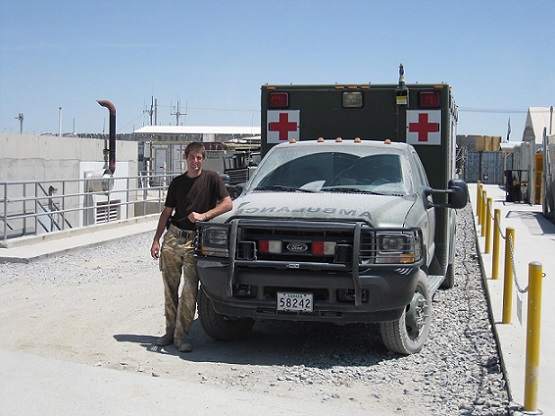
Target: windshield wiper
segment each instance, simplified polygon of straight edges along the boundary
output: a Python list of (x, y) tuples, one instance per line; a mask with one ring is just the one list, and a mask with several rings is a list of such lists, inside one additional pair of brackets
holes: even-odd
[(264, 186), (256, 187), (252, 190), (257, 191), (273, 191), (294, 192), (302, 192), (311, 193), (318, 192), (314, 190), (300, 188), (291, 186), (279, 185), (270, 185), (268, 186)]
[(322, 191), (327, 192), (350, 193), (360, 193), (364, 194), (381, 195), (387, 195), (385, 194), (371, 191), (367, 190), (362, 190), (358, 188), (350, 187), (328, 187), (330, 188), (326, 188), (322, 189)]

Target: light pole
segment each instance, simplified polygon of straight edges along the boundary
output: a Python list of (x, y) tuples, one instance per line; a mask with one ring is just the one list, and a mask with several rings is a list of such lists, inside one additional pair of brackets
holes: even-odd
[(24, 117), (23, 113), (18, 113), (20, 114), (16, 117), (14, 117), (20, 121), (20, 134), (23, 134), (23, 123)]
[(59, 107), (59, 137), (62, 137), (62, 107)]

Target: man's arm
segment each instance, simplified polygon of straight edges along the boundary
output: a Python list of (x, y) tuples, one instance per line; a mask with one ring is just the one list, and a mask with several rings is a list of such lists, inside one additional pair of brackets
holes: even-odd
[(233, 206), (232, 200), (230, 196), (227, 196), (219, 202), (217, 206), (209, 210), (204, 213), (200, 213), (192, 212), (188, 217), (190, 221), (194, 223), (198, 221), (206, 221), (231, 210)]

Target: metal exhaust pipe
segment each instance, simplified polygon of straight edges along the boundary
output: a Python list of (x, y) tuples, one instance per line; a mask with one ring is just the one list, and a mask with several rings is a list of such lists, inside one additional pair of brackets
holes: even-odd
[(115, 172), (116, 164), (116, 110), (114, 105), (110, 101), (106, 100), (97, 100), (98, 104), (102, 106), (108, 108), (110, 114), (109, 125), (109, 150), (108, 148), (109, 156), (109, 163), (108, 168), (113, 176)]

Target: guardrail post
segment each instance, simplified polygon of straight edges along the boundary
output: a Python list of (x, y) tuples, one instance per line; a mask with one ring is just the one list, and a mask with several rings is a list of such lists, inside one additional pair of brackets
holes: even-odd
[(482, 217), (481, 223), (482, 227), (481, 228), (481, 237), (485, 237), (486, 226), (487, 214), (486, 209), (487, 211), (487, 191), (484, 190), (482, 196), (481, 219)]
[(485, 252), (487, 254), (489, 254), (491, 250), (491, 227), (492, 225), (491, 216), (492, 198), (488, 198), (487, 201), (486, 210), (485, 227), (486, 231)]
[(481, 184), (480, 189), (481, 189), (480, 204), (480, 212), (479, 223), (481, 227), (483, 227), (484, 221), (484, 214), (483, 216), (484, 210), (485, 196), (486, 192), (483, 187), (483, 184)]
[(529, 265), (528, 307), (526, 350), (525, 391), (524, 396), (524, 410), (528, 412), (537, 412), (537, 396), (539, 373), (539, 360), (540, 340), (541, 318), (542, 279), (543, 275), (542, 270), (542, 265), (538, 262), (531, 262)]
[(480, 225), (481, 227), (482, 221), (481, 217), (482, 197), (482, 193), (483, 191), (482, 184), (478, 182), (477, 199), (476, 209), (477, 213), (477, 219), (478, 225)]
[(477, 189), (476, 208), (476, 214), (478, 218), (478, 224), (480, 224), (480, 215), (481, 199), (482, 185), (480, 181), (477, 181)]
[(504, 285), (503, 296), (503, 305), (502, 324), (510, 324), (512, 321), (512, 311), (513, 289), (513, 274), (512, 253), (514, 249), (514, 240), (515, 232), (513, 228), (506, 228), (505, 260)]
[(499, 276), (499, 263), (500, 229), (500, 221), (501, 209), (495, 209), (494, 212), (493, 235), (493, 242), (492, 265), (492, 279), (497, 280)]

